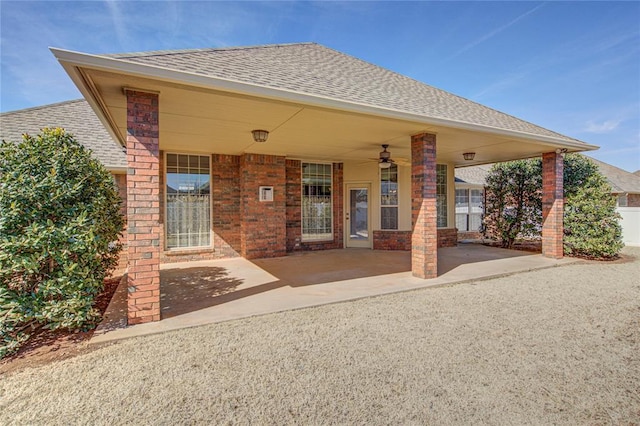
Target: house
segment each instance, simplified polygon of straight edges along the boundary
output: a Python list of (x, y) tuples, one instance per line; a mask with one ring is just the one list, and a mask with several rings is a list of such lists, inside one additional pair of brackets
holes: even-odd
[[(128, 229), (128, 319), (130, 324), (160, 320), (159, 265), (163, 262), (243, 256), (248, 259), (279, 256), (301, 250), (317, 250), (353, 247), (411, 251), (412, 271), (415, 277), (427, 279), (437, 275), (437, 247), (456, 244), (454, 167), (539, 156), (543, 157), (544, 189), (543, 255), (551, 257), (562, 257), (562, 153), (590, 150), (596, 147), (470, 101), (345, 54), (314, 43), (97, 55), (51, 49), (115, 143), (127, 149), (126, 193)], [(474, 153), (475, 161), (465, 161), (462, 154)]]
[[(484, 198), (484, 188), (487, 176), (493, 164), (456, 168), (455, 173), (455, 196), (456, 224), (459, 239), (474, 238), (480, 238), (481, 215), (483, 211), (482, 207)], [(621, 222), (623, 242), (627, 245), (640, 246), (640, 176), (595, 159), (588, 157), (592, 162), (598, 166), (599, 170), (612, 188), (612, 194), (617, 197), (617, 210), (623, 218)]]

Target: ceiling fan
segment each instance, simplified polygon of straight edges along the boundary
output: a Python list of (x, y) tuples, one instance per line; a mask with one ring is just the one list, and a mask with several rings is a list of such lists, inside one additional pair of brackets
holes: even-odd
[(382, 150), (379, 154), (378, 162), (380, 169), (385, 169), (391, 167), (391, 165), (395, 163), (395, 162), (391, 157), (391, 153), (387, 150), (389, 146), (388, 144), (382, 144), (383, 152)]

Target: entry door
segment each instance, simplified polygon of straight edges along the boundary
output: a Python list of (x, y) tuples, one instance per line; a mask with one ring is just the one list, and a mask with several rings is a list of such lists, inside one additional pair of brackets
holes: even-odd
[(370, 218), (370, 184), (347, 184), (346, 195), (345, 227), (347, 238), (346, 247), (356, 247), (371, 248)]

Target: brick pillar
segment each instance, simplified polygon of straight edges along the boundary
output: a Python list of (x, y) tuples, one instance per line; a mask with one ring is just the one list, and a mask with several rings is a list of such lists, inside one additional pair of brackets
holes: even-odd
[(159, 275), (160, 247), (160, 223), (159, 189), (160, 181), (159, 152), (158, 95), (149, 93), (127, 90), (127, 160), (128, 164), (127, 185), (128, 253), (128, 324), (135, 324), (160, 320), (160, 279)]
[(553, 152), (543, 154), (542, 169), (543, 188), (542, 199), (543, 227), (542, 225), (542, 254), (547, 257), (559, 259), (563, 257), (563, 209), (564, 205), (563, 184), (563, 155)]
[(425, 279), (437, 277), (437, 222), (436, 199), (436, 135), (424, 133), (412, 136), (411, 141), (412, 181), (411, 185), (412, 193), (412, 237), (411, 244), (412, 272), (414, 276)]

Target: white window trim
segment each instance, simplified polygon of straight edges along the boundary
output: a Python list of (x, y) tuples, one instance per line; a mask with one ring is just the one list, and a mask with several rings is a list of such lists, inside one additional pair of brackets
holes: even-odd
[[(378, 226), (381, 231), (398, 231), (400, 228), (400, 167), (396, 164), (391, 164), (396, 166), (397, 186), (397, 203), (394, 205), (382, 205), (382, 198), (383, 197), (382, 190), (382, 175), (383, 169), (378, 167), (379, 171), (378, 175), (379, 193), (379, 206), (380, 210), (379, 215), (379, 222)], [(397, 210), (397, 221), (395, 229), (387, 228), (382, 228), (382, 209), (385, 208), (394, 208), (394, 206)]]
[[(334, 187), (333, 162), (322, 162), (314, 161), (300, 160), (300, 174), (301, 180), (300, 187), (301, 203), (300, 207), (301, 211), (301, 221), (300, 225), (301, 237), (301, 242), (327, 242), (335, 240), (334, 219)], [(309, 164), (316, 164), (329, 165), (331, 174), (331, 237), (305, 237), (304, 230), (304, 218), (302, 215), (303, 211), (302, 204), (302, 200), (304, 196), (303, 167), (304, 163)]]
[[(164, 172), (163, 180), (164, 186), (162, 190), (164, 193), (164, 203), (163, 228), (164, 250), (170, 252), (202, 251), (206, 250), (210, 250), (214, 248), (213, 215), (213, 210), (212, 206), (213, 200), (213, 155), (209, 153), (189, 152), (180, 152), (170, 151), (168, 152), (164, 152), (163, 159), (163, 174)], [(167, 244), (168, 239), (167, 236), (168, 229), (167, 222), (167, 207), (168, 203), (166, 185), (167, 187), (167, 154), (182, 155), (196, 155), (209, 157), (210, 206), (209, 229), (210, 237), (209, 235), (210, 244), (203, 246), (175, 247), (168, 248)]]

